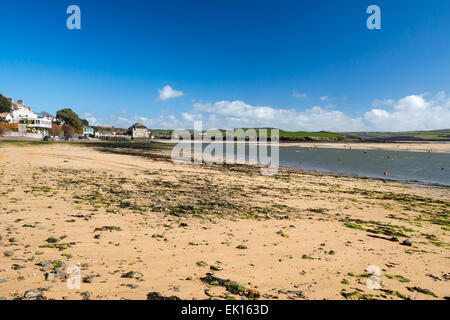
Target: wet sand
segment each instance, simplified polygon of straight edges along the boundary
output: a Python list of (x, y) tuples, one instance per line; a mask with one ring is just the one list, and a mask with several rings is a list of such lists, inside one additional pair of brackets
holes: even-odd
[[(446, 141), (412, 142), (368, 143), (370, 142), (296, 142), (285, 142), (281, 141), (278, 146), (285, 147), (292, 146), (308, 148), (315, 147), (320, 148), (343, 149), (351, 149), (366, 150), (381, 149), (395, 151), (429, 152), (450, 153), (450, 142)], [(168, 138), (163, 140), (155, 140), (156, 142), (168, 144), (172, 142)], [(193, 143), (193, 140), (183, 140), (184, 143)], [(231, 143), (225, 141), (223, 142), (215, 142), (218, 143)], [(240, 144), (244, 142), (236, 142)], [(260, 141), (259, 144), (263, 144)]]
[[(261, 176), (258, 168), (251, 166), (237, 166), (177, 165), (159, 158), (129, 155), (89, 146), (62, 143), (26, 146), (0, 143), (0, 297), (7, 299), (39, 298), (54, 299), (146, 299), (149, 293), (184, 299), (246, 299), (258, 297), (265, 299), (442, 299), (450, 295), (449, 215), (450, 189), (388, 181), (338, 176), (283, 168), (275, 176)], [(67, 289), (65, 272), (70, 265), (79, 265), (83, 281), (80, 289)], [(375, 290), (367, 288), (368, 268), (371, 264), (381, 269), (381, 289)]]
[(321, 148), (352, 149), (366, 150), (381, 149), (393, 151), (402, 151), (425, 152), (429, 152), (450, 153), (450, 142), (400, 142), (396, 143), (280, 143), (280, 146), (293, 146), (308, 147), (315, 146)]

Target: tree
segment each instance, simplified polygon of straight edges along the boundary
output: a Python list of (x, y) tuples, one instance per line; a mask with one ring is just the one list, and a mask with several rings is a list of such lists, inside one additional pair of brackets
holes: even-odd
[(11, 102), (1, 94), (0, 95), (0, 113), (9, 112), (10, 112), (11, 106)]
[(85, 126), (89, 126), (89, 124), (88, 120), (84, 119), (81, 119), (82, 125)]
[(56, 118), (59, 120), (64, 121), (65, 124), (70, 126), (76, 129), (77, 130), (82, 130), (82, 122), (78, 115), (70, 109), (68, 108), (64, 108), (66, 109), (59, 110), (56, 115)]
[(49, 113), (45, 111), (43, 111), (39, 113), (38, 116), (41, 117), (51, 117), (53, 116)]

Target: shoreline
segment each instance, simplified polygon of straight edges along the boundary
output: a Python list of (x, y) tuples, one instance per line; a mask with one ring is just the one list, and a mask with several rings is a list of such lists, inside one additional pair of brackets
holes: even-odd
[[(398, 179), (387, 177), (385, 178), (381, 177), (365, 176), (357, 174), (342, 173), (323, 170), (309, 169), (292, 166), (280, 165), (280, 168), (299, 171), (304, 173), (308, 172), (320, 175), (323, 174), (334, 176), (350, 177), (360, 179), (370, 179), (382, 181), (390, 181), (408, 184), (414, 184), (426, 186), (431, 186), (445, 188), (449, 188), (450, 184), (445, 184), (434, 182), (406, 179)], [(120, 146), (121, 144), (126, 145), (131, 144), (128, 142), (119, 142), (97, 141), (79, 141), (75, 140), (74, 142), (65, 142), (59, 141), (54, 143), (68, 144), (73, 143), (82, 145), (91, 143), (95, 144), (102, 143), (108, 144), (109, 143), (114, 143)], [(154, 140), (149, 144), (156, 144), (160, 143), (162, 145), (169, 146), (173, 145), (170, 142), (162, 140)], [(298, 143), (288, 143), (286, 146), (298, 146), (307, 148), (311, 147), (311, 144), (303, 143), (299, 146)], [(24, 140), (10, 139), (2, 139), (0, 136), (0, 141), (7, 141), (39, 142), (37, 141), (28, 139)], [(258, 167), (260, 165), (247, 163), (243, 164), (234, 163), (230, 165), (238, 165)], [(168, 157), (167, 151), (166, 153), (158, 153), (154, 155), (164, 158)], [(345, 145), (340, 145), (333, 148), (329, 149), (343, 149)], [(412, 150), (403, 150), (401, 151), (422, 152), (426, 151)], [(361, 150), (366, 149), (361, 146), (361, 147), (354, 149)], [(401, 150), (397, 150), (384, 149), (382, 150), (397, 151)], [(375, 145), (371, 150), (378, 149)], [(317, 144), (312, 144), (313, 146), (321, 147)], [(285, 147), (284, 144), (280, 144), (280, 147)], [(192, 141), (188, 141), (184, 143), (192, 143)], [(448, 152), (441, 152), (444, 153), (450, 153), (449, 149)], [(447, 146), (450, 148), (450, 142)], [(220, 166), (223, 164), (214, 164)], [(139, 154), (135, 154), (135, 156), (139, 156)], [(218, 143), (223, 143), (221, 142), (215, 142)], [(231, 142), (223, 142), (227, 143)]]
[[(302, 147), (306, 148), (315, 147), (319, 148), (342, 149), (372, 150), (377, 149), (392, 151), (428, 152), (441, 153), (450, 153), (450, 141), (441, 141), (407, 142), (401, 141), (403, 142), (390, 142), (386, 143), (374, 142), (302, 142), (279, 142), (279, 147)], [(230, 141), (216, 142), (203, 142), (206, 143), (212, 143), (216, 144), (227, 143), (249, 143), (247, 140), (246, 142), (240, 141)], [(154, 142), (166, 144), (173, 144), (175, 141), (160, 139), (155, 139)], [(193, 143), (195, 142), (199, 143), (202, 141), (186, 140), (181, 140), (182, 143)], [(270, 142), (262, 143), (255, 142), (252, 144), (270, 145)]]
[[(311, 171), (309, 172), (321, 173), (336, 176), (344, 176), (363, 179), (373, 179), (383, 181), (393, 181), (407, 183), (423, 184), (424, 185), (442, 187), (446, 188), (450, 187), (450, 183), (448, 184), (436, 182), (416, 180), (412, 179), (406, 179), (386, 177), (368, 176), (357, 174), (335, 172), (326, 170), (310, 169), (300, 167), (285, 165), (280, 165), (280, 168), (290, 169), (295, 170), (299, 170), (304, 172)], [(240, 164), (234, 163), (233, 165), (244, 165), (248, 166), (261, 167), (261, 164), (252, 164), (248, 163)], [(216, 165), (222, 165), (221, 163)]]
[(318, 174), (318, 175), (322, 174), (330, 176), (334, 176), (354, 178), (356, 179), (367, 180), (367, 179), (372, 180), (383, 181), (381, 182), (387, 181), (401, 183), (408, 185), (414, 185), (426, 187), (433, 187), (443, 189), (450, 189), (450, 183), (449, 185), (431, 182), (426, 182), (417, 180), (413, 180), (399, 179), (389, 178), (373, 177), (363, 176), (356, 174), (335, 173), (330, 171), (324, 171), (309, 169), (305, 169), (294, 167), (284, 166), (280, 166), (280, 168), (288, 169), (293, 170), (299, 170), (303, 173)]
[[(319, 148), (340, 149), (372, 150), (379, 149), (389, 151), (429, 152), (440, 153), (450, 153), (450, 141), (420, 141), (422, 142), (412, 141), (386, 142), (387, 143), (377, 142), (319, 142), (310, 141), (312, 142), (279, 142), (279, 147), (299, 147), (308, 148), (315, 147)], [(40, 139), (29, 138), (23, 137), (0, 137), (0, 141), (25, 141), (34, 142), (43, 141)], [(176, 143), (176, 141), (172, 141), (169, 139), (153, 139), (148, 143), (159, 143), (169, 145)], [(199, 143), (202, 141), (186, 140), (181, 140), (182, 143)], [(207, 143), (212, 143), (216, 144), (221, 143), (233, 143), (225, 141), (221, 142), (204, 142)], [(250, 143), (247, 141), (234, 141), (235, 143)], [(82, 143), (97, 142), (101, 140), (96, 140), (92, 141), (84, 141)], [(262, 143), (256, 142), (256, 144), (266, 145), (270, 145), (270, 143)], [(78, 143), (83, 141), (74, 140)], [(63, 141), (54, 141), (58, 143)], [(131, 142), (122, 142), (126, 144)]]

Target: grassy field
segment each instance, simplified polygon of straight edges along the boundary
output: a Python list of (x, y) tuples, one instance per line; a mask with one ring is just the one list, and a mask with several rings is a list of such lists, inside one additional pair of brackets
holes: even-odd
[[(297, 139), (301, 140), (310, 139), (341, 139), (346, 137), (346, 135), (338, 133), (323, 131), (316, 132), (300, 131), (291, 131), (279, 130), (280, 139), (284, 139), (293, 140)], [(243, 137), (244, 134), (248, 136), (248, 130), (255, 130), (258, 137), (260, 134), (259, 130), (267, 129), (267, 136), (270, 137), (271, 133), (270, 128), (238, 128), (244, 131), (240, 132), (236, 130), (235, 137), (238, 138)], [(162, 136), (166, 137), (170, 137), (173, 130), (162, 130), (158, 129), (156, 130), (152, 130), (152, 134), (158, 137)], [(225, 137), (226, 132), (225, 130), (219, 129)], [(194, 131), (188, 130), (192, 133)], [(203, 131), (204, 134), (207, 131)]]
[[(307, 139), (316, 140), (356, 140), (361, 139), (367, 141), (446, 141), (450, 141), (450, 129), (427, 131), (395, 132), (341, 132), (341, 133), (325, 131), (312, 132), (308, 131), (287, 131), (279, 129), (280, 140), (309, 140)], [(152, 132), (155, 136), (162, 135), (170, 136), (170, 135), (173, 130), (152, 130)], [(250, 129), (255, 129), (259, 136), (258, 130), (262, 129), (270, 129), (270, 128), (242, 128), (242, 130), (246, 131)], [(268, 130), (268, 135), (270, 138), (270, 130)], [(226, 130), (221, 130), (224, 135)]]
[(343, 135), (338, 133), (323, 131), (317, 132), (297, 131), (292, 132), (288, 131), (280, 130), (280, 137), (301, 137), (322, 138), (337, 138), (345, 136)]
[(450, 141), (450, 129), (443, 129), (445, 130), (422, 131), (398, 132), (351, 132), (345, 134), (356, 136), (368, 141), (372, 140), (376, 141), (387, 140), (394, 141), (392, 140), (403, 141), (442, 141)]
[(35, 141), (29, 140), (31, 141), (12, 140), (0, 140), (0, 147), (5, 146), (9, 146), (13, 145), (18, 146), (23, 146), (23, 147), (27, 146), (31, 146), (44, 144), (48, 144), (48, 142), (40, 141)]

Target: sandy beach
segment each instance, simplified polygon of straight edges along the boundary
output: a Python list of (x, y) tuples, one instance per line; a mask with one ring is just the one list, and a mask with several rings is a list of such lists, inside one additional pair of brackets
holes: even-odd
[[(177, 165), (163, 158), (167, 150), (160, 151), (163, 156), (136, 156), (140, 153), (71, 143), (35, 144), (0, 142), (0, 297), (6, 299), (152, 299), (160, 297), (192, 299), (443, 299), (450, 296), (449, 224), (450, 188), (341, 176), (282, 168), (275, 176), (261, 176), (259, 168), (252, 166)], [(81, 289), (68, 289), (65, 272), (70, 265), (81, 268)], [(399, 144), (407, 150), (448, 152), (449, 144), (413, 144)], [(372, 289), (366, 285), (374, 266), (380, 270), (380, 288)], [(370, 148), (376, 145), (349, 144), (353, 147)], [(319, 147), (344, 145), (317, 143)], [(398, 144), (376, 144), (382, 146), (395, 148)]]
[(344, 143), (329, 143), (325, 142), (315, 143), (280, 143), (280, 146), (291, 146), (308, 147), (315, 146), (319, 148), (349, 149), (367, 150), (380, 149), (394, 151), (402, 151), (425, 152), (429, 152), (450, 153), (450, 142), (403, 142), (381, 143), (358, 143), (354, 142)]

